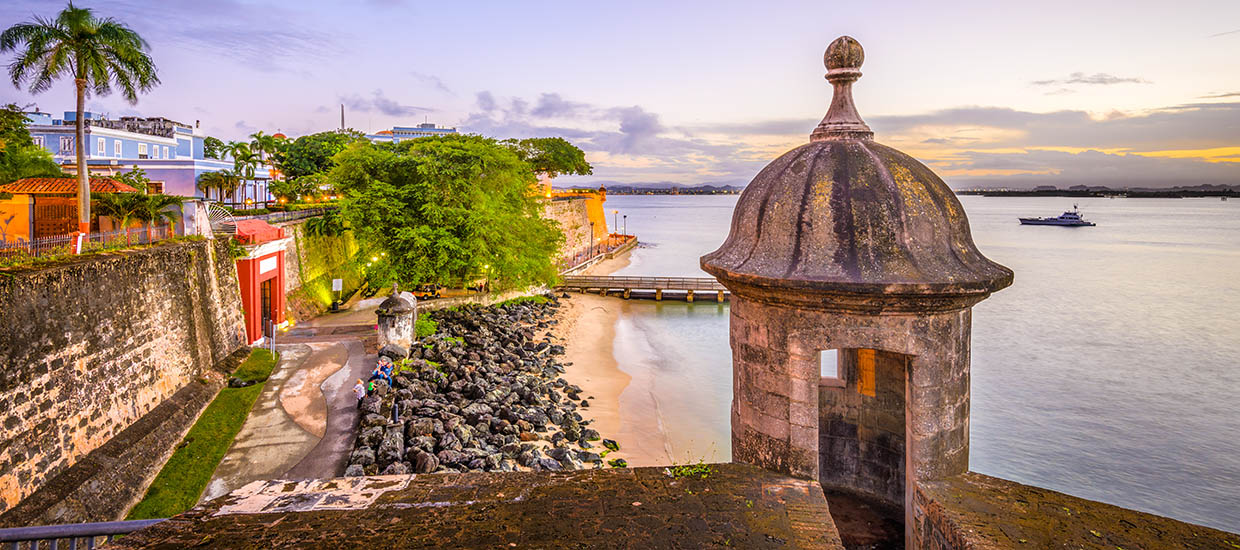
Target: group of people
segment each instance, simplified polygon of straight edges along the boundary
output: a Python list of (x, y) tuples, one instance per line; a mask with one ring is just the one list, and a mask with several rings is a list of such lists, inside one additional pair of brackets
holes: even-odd
[(380, 356), (376, 365), (369, 379), (365, 383), (359, 378), (353, 389), (358, 402), (358, 406), (360, 407), (362, 400), (368, 395), (374, 392), (375, 380), (381, 380), (386, 381), (390, 388), (393, 382), (393, 378), (394, 365), (391, 359), (386, 356)]

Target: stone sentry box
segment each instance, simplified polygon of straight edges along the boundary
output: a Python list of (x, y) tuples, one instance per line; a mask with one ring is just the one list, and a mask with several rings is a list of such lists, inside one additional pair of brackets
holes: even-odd
[[(746, 188), (735, 208), (729, 237), (719, 249), (702, 257), (701, 266), (732, 291), (730, 339), (733, 352), (732, 459), (819, 481), (826, 487), (856, 490), (905, 509), (906, 543), (912, 542), (912, 496), (917, 483), (965, 473), (968, 469), (969, 387), (969, 346), (972, 305), (1012, 283), (1012, 271), (984, 257), (974, 245), (964, 211), (952, 191), (928, 167), (900, 151), (878, 144), (856, 110), (850, 90), (865, 56), (859, 42), (843, 36), (830, 44), (823, 58), (835, 93), (827, 114), (811, 135), (811, 142), (788, 152), (765, 167)], [(837, 378), (823, 378), (819, 361), (823, 350), (839, 350)]]
[(376, 308), (378, 340), (378, 344), (381, 349), (389, 345), (396, 345), (403, 349), (406, 355), (416, 338), (417, 300), (411, 292), (400, 292), (397, 286), (393, 285), (392, 293)]

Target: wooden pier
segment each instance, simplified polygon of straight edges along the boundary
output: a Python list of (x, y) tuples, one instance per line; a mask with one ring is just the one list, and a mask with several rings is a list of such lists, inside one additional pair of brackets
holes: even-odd
[(716, 302), (724, 302), (729, 296), (727, 289), (715, 279), (710, 277), (654, 277), (632, 276), (565, 276), (557, 287), (562, 290), (576, 290), (580, 292), (597, 292), (601, 295), (617, 294), (626, 299), (635, 298), (652, 298), (658, 301), (665, 299), (679, 298), (692, 303), (695, 297), (704, 293), (708, 295), (713, 294)]

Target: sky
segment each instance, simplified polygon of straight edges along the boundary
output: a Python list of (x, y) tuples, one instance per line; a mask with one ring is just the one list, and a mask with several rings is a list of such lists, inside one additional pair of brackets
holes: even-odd
[[(77, 4), (123, 21), (147, 39), (162, 83), (132, 106), (118, 96), (90, 97), (88, 109), (113, 115), (161, 116), (200, 125), (202, 133), (235, 140), (259, 130), (294, 136), (337, 128), (343, 103), (348, 127), (369, 132), (427, 121), (497, 138), (561, 136), (581, 147), (594, 167), (593, 176), (560, 179), (557, 184), (746, 184), (766, 163), (807, 140), (831, 100), (821, 54), (833, 39), (845, 33), (861, 41), (867, 55), (854, 94), (859, 111), (882, 143), (901, 149), (929, 165), (954, 188), (1103, 185), (1120, 188), (1240, 183), (1240, 3), (1234, 0), (1177, 2), (1116, 1), (798, 2), (428, 2), (381, 0), (269, 2), (233, 0), (81, 0)], [(74, 108), (71, 80), (35, 97), (0, 81), (0, 99), (57, 113)], [(8, 0), (0, 4), (0, 26), (54, 15), (64, 4), (48, 1)]]

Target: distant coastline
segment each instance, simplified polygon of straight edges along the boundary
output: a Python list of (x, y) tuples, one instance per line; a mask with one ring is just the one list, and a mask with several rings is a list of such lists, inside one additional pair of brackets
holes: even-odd
[(969, 189), (955, 190), (956, 195), (977, 195), (991, 197), (1113, 197), (1136, 198), (1189, 198), (1212, 197), (1240, 197), (1240, 186), (1203, 185), (1191, 187), (1175, 187), (1162, 189), (1146, 188), (1133, 188), (1115, 189), (1098, 186), (1075, 186), (1065, 189), (1060, 189), (1047, 186), (1031, 189)]
[[(606, 192), (610, 195), (733, 195), (740, 194), (744, 188), (739, 186), (727, 185), (719, 186), (711, 185), (681, 186), (642, 187), (638, 186), (612, 186), (606, 187)], [(587, 189), (593, 192), (594, 189)]]

